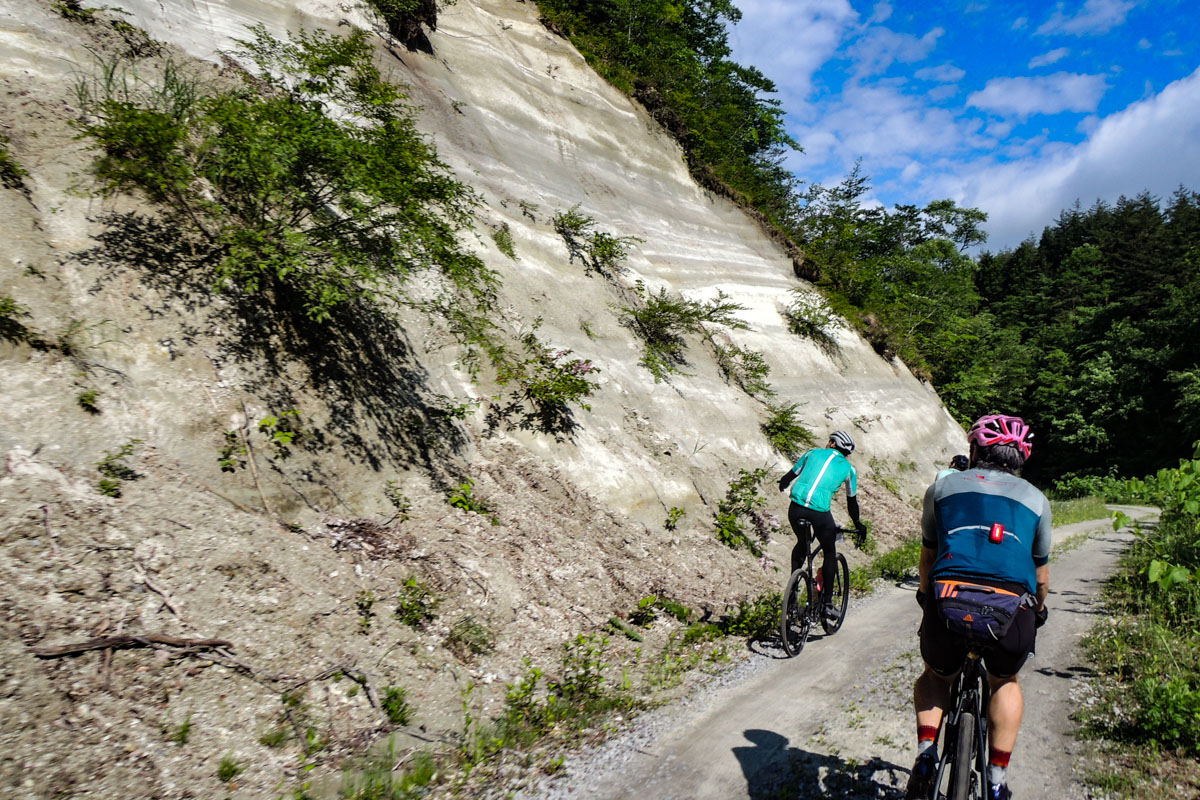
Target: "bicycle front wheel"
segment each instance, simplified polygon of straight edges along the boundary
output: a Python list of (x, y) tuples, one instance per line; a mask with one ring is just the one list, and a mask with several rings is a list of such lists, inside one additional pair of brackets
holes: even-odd
[(811, 621), (808, 604), (813, 601), (811, 580), (806, 571), (798, 569), (791, 574), (784, 592), (781, 625), (781, 637), (784, 649), (789, 657), (794, 657), (803, 649), (809, 632)]
[(826, 634), (832, 634), (837, 632), (843, 624), (848, 606), (849, 592), (849, 569), (847, 560), (843, 554), (838, 553), (835, 568), (835, 574), (830, 598), (830, 602), (837, 611), (837, 617), (833, 621), (822, 616), (822, 625)]
[(954, 759), (951, 769), (951, 782), (949, 800), (971, 800), (972, 776), (975, 759), (975, 737), (976, 725), (974, 713), (964, 710), (959, 716), (956, 730)]

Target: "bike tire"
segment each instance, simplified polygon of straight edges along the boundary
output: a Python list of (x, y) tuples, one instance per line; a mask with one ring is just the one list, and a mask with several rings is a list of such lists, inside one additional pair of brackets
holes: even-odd
[(805, 570), (795, 570), (790, 577), (786, 586), (783, 597), (781, 620), (781, 636), (783, 647), (789, 657), (795, 657), (803, 648), (808, 636), (811, 624), (809, 605), (813, 600), (811, 579)]
[(974, 712), (964, 710), (959, 716), (956, 729), (956, 742), (953, 763), (951, 767), (949, 800), (971, 800), (971, 779), (974, 769), (976, 757), (976, 724)]
[(838, 611), (837, 620), (829, 620), (822, 615), (822, 626), (827, 636), (836, 633), (843, 624), (848, 606), (849, 594), (849, 570), (848, 563), (844, 555), (839, 553), (836, 560), (834, 581), (830, 597), (830, 601)]

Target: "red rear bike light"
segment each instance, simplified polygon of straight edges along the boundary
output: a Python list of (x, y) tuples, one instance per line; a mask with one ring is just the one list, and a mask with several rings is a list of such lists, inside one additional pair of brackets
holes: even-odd
[(989, 540), (994, 543), (1001, 543), (1004, 538), (1005, 530), (1003, 524), (999, 523), (994, 523), (991, 527), (989, 534)]

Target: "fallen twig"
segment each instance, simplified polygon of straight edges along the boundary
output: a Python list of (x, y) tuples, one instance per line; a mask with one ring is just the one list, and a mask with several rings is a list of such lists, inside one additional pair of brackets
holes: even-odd
[(254, 481), (259, 492), (261, 501), (268, 515), (275, 517), (274, 513), (266, 498), (260, 479), (253, 448), (249, 436), (245, 431), (249, 424), (249, 417), (246, 405), (242, 401), (243, 419), (243, 425), (237, 429), (247, 451), (249, 463)]
[(178, 618), (182, 621), (182, 616), (179, 610), (173, 602), (168, 592), (160, 587), (152, 583), (141, 564), (135, 562), (135, 568), (142, 583), (149, 589), (162, 597), (164, 605)]
[(97, 649), (120, 649), (136, 647), (153, 647), (157, 645), (163, 645), (188, 649), (232, 648), (232, 643), (226, 640), (216, 639), (189, 639), (160, 634), (143, 634), (141, 635), (122, 635), (94, 638), (84, 642), (64, 645), (30, 648), (34, 655), (45, 658), (73, 655)]

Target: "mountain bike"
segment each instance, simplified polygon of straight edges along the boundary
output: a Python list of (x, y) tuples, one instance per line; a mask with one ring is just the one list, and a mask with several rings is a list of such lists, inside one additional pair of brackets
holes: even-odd
[(988, 725), (987, 712), (990, 699), (990, 683), (979, 651), (973, 647), (969, 653), (966, 665), (954, 683), (950, 706), (943, 725), (942, 753), (937, 766), (936, 777), (929, 800), (979, 800), (985, 796), (986, 784)]
[[(789, 657), (794, 657), (803, 649), (813, 625), (819, 622), (827, 635), (835, 634), (844, 620), (849, 598), (849, 567), (845, 556), (839, 552), (836, 558), (834, 580), (830, 600), (837, 612), (836, 619), (827, 619), (824, 614), (821, 600), (822, 590), (822, 569), (813, 569), (814, 562), (822, 548), (814, 533), (811, 522), (801, 520), (801, 530), (806, 529), (810, 547), (805, 566), (797, 569), (790, 574), (783, 596), (781, 623), (781, 636), (784, 649)], [(843, 541), (848, 529), (839, 529), (835, 542)]]

